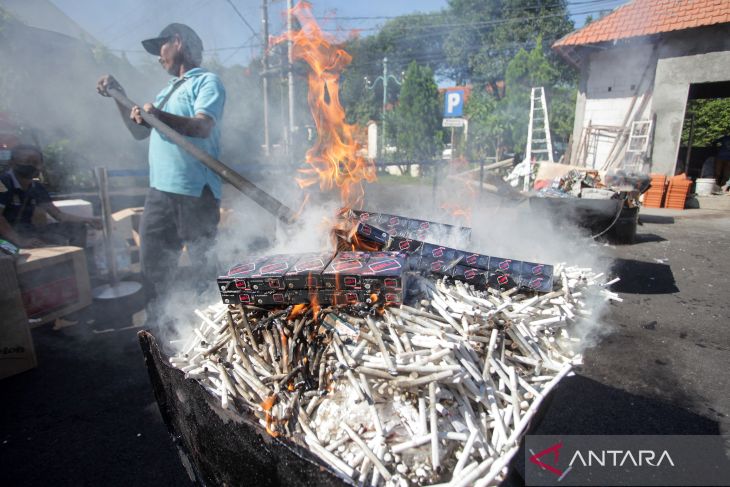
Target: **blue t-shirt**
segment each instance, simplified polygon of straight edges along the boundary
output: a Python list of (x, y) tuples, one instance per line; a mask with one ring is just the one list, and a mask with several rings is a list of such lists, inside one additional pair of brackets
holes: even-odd
[[(185, 137), (192, 143), (215, 158), (219, 157), (220, 124), (223, 114), (225, 99), (225, 90), (218, 76), (201, 68), (194, 68), (184, 74), (185, 81), (176, 89), (164, 106), (158, 106), (180, 78), (173, 78), (167, 87), (158, 94), (154, 104), (157, 108), (172, 114), (187, 117), (193, 117), (197, 114), (203, 114), (213, 119), (215, 123), (208, 138)], [(198, 197), (202, 194), (205, 185), (209, 185), (216, 199), (221, 199), (221, 181), (218, 175), (154, 128), (150, 134), (149, 153), (150, 175), (150, 186), (162, 191)]]

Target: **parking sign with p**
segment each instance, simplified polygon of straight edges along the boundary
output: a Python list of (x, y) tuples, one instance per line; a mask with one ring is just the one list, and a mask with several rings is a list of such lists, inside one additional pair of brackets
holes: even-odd
[(459, 117), (463, 115), (464, 95), (464, 88), (458, 88), (456, 89), (451, 89), (445, 92), (444, 99), (444, 117)]

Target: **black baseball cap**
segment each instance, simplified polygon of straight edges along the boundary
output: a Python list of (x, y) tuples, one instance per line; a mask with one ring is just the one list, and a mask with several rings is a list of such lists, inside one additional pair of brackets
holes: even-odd
[(196, 53), (201, 54), (203, 50), (203, 45), (202, 41), (192, 28), (184, 24), (178, 23), (172, 23), (165, 27), (160, 33), (158, 37), (144, 40), (143, 39), (142, 44), (146, 51), (154, 55), (159, 55), (161, 46), (170, 40), (176, 35), (179, 35), (184, 44), (190, 49), (191, 53)]

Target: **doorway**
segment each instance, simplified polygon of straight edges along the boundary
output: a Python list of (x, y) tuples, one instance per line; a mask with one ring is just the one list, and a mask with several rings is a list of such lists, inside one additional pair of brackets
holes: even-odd
[(715, 172), (713, 159), (717, 154), (719, 145), (716, 141), (722, 137), (730, 135), (730, 81), (723, 82), (699, 83), (690, 85), (675, 173), (685, 173), (689, 178), (696, 179), (702, 177), (720, 177)]

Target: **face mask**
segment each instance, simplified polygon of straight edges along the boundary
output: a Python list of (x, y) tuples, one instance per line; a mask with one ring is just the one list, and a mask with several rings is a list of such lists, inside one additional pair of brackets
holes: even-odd
[(32, 179), (36, 177), (40, 174), (40, 170), (32, 165), (16, 165), (13, 170), (16, 175), (21, 178), (26, 179)]

